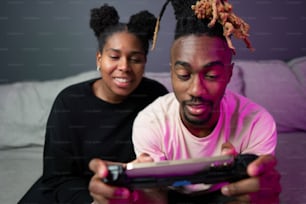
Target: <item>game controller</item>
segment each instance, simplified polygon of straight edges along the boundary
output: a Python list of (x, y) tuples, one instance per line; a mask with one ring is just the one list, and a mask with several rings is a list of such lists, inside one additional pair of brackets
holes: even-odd
[(109, 173), (107, 177), (103, 179), (103, 182), (112, 185), (119, 186), (123, 186), (131, 189), (148, 188), (168, 186), (177, 187), (192, 184), (204, 183), (205, 184), (214, 184), (222, 182), (233, 182), (249, 177), (246, 171), (248, 164), (255, 160), (258, 156), (251, 154), (241, 154), (235, 157), (231, 156), (220, 156), (208, 158), (164, 161), (159, 162), (141, 163), (128, 163), (127, 168), (123, 168), (122, 165), (109, 165), (108, 167)]

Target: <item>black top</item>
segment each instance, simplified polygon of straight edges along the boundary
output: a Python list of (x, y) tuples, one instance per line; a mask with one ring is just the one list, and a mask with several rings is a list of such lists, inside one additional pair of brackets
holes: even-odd
[[(59, 93), (53, 105), (47, 122), (44, 153), (43, 174), (39, 180), (26, 195), (20, 203), (38, 201), (38, 197), (42, 196), (49, 201), (65, 203), (90, 203), (92, 199), (89, 194), (88, 188), (88, 184), (93, 174), (89, 169), (88, 165), (90, 160), (94, 158), (119, 162), (129, 162), (135, 158), (131, 137), (132, 131), (132, 125), (137, 113), (159, 96), (166, 94), (168, 91), (164, 86), (157, 82), (144, 77), (137, 89), (127, 98), (121, 104), (111, 104), (100, 99), (95, 96), (92, 89), (93, 84), (97, 79), (87, 81), (70, 86)], [(37, 196), (38, 192), (43, 194)]]

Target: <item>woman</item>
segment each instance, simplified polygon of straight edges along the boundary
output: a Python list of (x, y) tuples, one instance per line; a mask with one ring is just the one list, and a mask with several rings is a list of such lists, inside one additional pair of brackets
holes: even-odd
[(53, 105), (47, 124), (44, 154), (43, 175), (23, 198), (20, 203), (30, 202), (47, 203), (90, 203), (92, 199), (88, 191), (88, 184), (92, 174), (87, 167), (89, 162), (93, 157), (116, 162), (128, 162), (136, 158), (131, 141), (132, 123), (138, 112), (158, 97), (167, 93), (166, 88), (157, 82), (143, 77), (144, 70), (150, 41), (152, 40), (156, 19), (153, 15), (146, 11), (131, 16), (129, 23), (125, 24), (119, 22), (119, 17), (115, 8), (106, 4), (101, 7), (91, 10), (90, 26), (93, 30), (98, 40), (99, 47), (96, 57), (97, 69), (101, 72), (101, 77), (73, 85), (63, 90), (57, 97)]

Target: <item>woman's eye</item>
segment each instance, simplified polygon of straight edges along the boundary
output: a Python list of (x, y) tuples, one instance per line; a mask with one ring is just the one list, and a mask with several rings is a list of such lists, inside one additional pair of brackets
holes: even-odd
[(119, 59), (119, 57), (114, 55), (110, 55), (112, 56), (108, 56), (113, 60), (115, 60)]
[(141, 59), (137, 58), (132, 58), (129, 60), (133, 63), (141, 63), (143, 61)]

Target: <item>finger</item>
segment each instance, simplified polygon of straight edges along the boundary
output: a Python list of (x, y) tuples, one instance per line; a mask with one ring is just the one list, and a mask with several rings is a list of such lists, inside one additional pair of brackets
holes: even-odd
[(258, 199), (273, 199), (278, 196), (281, 191), (280, 178), (280, 174), (275, 170), (266, 173), (258, 177), (253, 177), (236, 182), (223, 187), (221, 190), (224, 195), (231, 196), (241, 196), (244, 194), (254, 195), (252, 199), (253, 201), (254, 196)]
[(221, 154), (224, 155), (231, 155), (236, 156), (237, 154), (237, 153), (234, 146), (229, 142), (225, 142), (227, 143), (223, 143), (221, 147)]
[(92, 159), (89, 164), (89, 169), (99, 176), (100, 178), (104, 178), (106, 177), (108, 173), (107, 164), (103, 161), (99, 159), (95, 158), (96, 159)]
[(248, 195), (243, 195), (239, 196), (231, 197), (235, 200), (228, 202), (225, 203), (227, 204), (249, 204), (251, 200), (250, 196)]
[(260, 185), (260, 191), (256, 193), (258, 193), (262, 196), (268, 196), (268, 197), (275, 194), (279, 194), (281, 191), (280, 179), (280, 175), (278, 171), (274, 169), (270, 171), (258, 177), (257, 177), (259, 181)]
[(260, 187), (260, 183), (258, 178), (256, 177), (250, 177), (252, 178), (244, 179), (243, 180), (233, 183), (231, 183), (222, 187), (221, 190), (222, 193), (227, 196), (238, 196), (249, 193), (258, 191)]
[(144, 153), (140, 154), (134, 161), (131, 162), (134, 163), (148, 162), (152, 162), (154, 161), (152, 157), (150, 157), (150, 155), (146, 153)]
[(108, 195), (109, 198), (113, 193), (113, 189), (109, 187), (105, 187), (106, 184), (103, 183), (99, 177), (95, 174), (91, 179), (89, 183), (89, 187), (88, 187), (90, 194), (95, 195), (98, 200), (100, 200), (98, 196), (96, 195), (103, 196)]
[(129, 198), (130, 194), (130, 192), (127, 188), (111, 186), (106, 184), (102, 182), (100, 178), (94, 176), (91, 180), (89, 184), (89, 190), (95, 199), (99, 201), (103, 199), (125, 199)]
[(149, 156), (151, 155), (144, 153), (141, 154), (141, 156), (140, 154), (138, 158), (139, 162), (153, 162), (154, 161), (152, 157)]
[(98, 194), (97, 194), (90, 192), (90, 194), (94, 201), (93, 200), (92, 204), (101, 204), (99, 203), (108, 204), (109, 203), (108, 200), (107, 200), (102, 196), (101, 196)]
[(114, 198), (108, 198), (108, 199), (102, 196), (96, 194), (92, 194), (90, 195), (94, 198), (94, 202), (91, 204), (127, 204), (134, 203), (133, 200), (128, 199)]
[(248, 165), (247, 170), (248, 174), (251, 176), (257, 176), (261, 175), (266, 172), (273, 170), (277, 163), (277, 161), (275, 157), (271, 155), (263, 155), (261, 156), (260, 156), (254, 161)]

